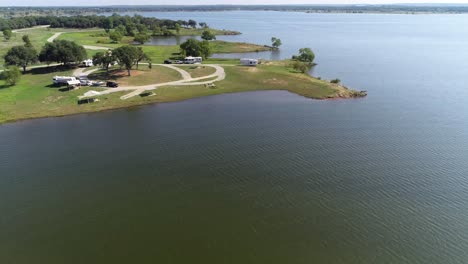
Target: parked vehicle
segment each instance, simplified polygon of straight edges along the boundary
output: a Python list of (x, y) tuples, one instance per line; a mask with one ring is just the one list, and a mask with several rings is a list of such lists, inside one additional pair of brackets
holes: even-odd
[(96, 82), (91, 82), (91, 85), (94, 86), (100, 86), (104, 85), (104, 82), (100, 81), (94, 81)]
[(54, 76), (53, 79), (53, 83), (57, 85), (66, 85), (69, 83), (67, 82), (76, 81), (76, 79), (75, 77), (65, 76)]
[(87, 67), (91, 67), (93, 66), (93, 62), (92, 59), (89, 59), (82, 61), (81, 66)]
[(184, 61), (179, 60), (177, 60), (173, 62), (175, 63), (173, 64), (184, 64)]
[(246, 66), (257, 66), (259, 63), (260, 62), (256, 59), (255, 59), (244, 58), (240, 59), (240, 64)]
[(171, 64), (174, 63), (170, 60), (164, 60), (164, 64)]
[(186, 64), (190, 64), (201, 63), (202, 61), (202, 57), (196, 57), (188, 56), (190, 57), (186, 57), (184, 60), (185, 65)]
[(108, 81), (106, 84), (107, 87), (115, 88), (118, 87), (118, 83), (112, 81)]

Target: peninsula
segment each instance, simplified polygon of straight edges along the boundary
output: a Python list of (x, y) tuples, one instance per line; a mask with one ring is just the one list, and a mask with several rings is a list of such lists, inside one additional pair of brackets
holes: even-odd
[[(228, 53), (253, 52), (271, 50), (271, 46), (246, 43), (229, 42), (215, 40), (216, 35), (241, 34), (234, 31), (212, 29), (204, 22), (159, 20), (136, 16), (132, 17), (116, 15), (110, 26), (104, 17), (93, 16), (83, 25), (79, 24), (81, 20), (71, 17), (58, 23), (14, 30), (3, 30), (4, 38), (11, 34), (8, 40), (1, 42), (0, 56), (5, 58), (6, 65), (16, 65), (25, 71), (12, 82), (6, 77), (13, 72), (12, 67), (4, 68), (0, 82), (0, 123), (32, 118), (49, 117), (107, 110), (153, 103), (169, 102), (211, 95), (259, 90), (284, 90), (314, 99), (352, 98), (363, 97), (366, 93), (349, 89), (341, 85), (339, 80), (327, 81), (309, 76), (301, 66), (305, 63), (298, 60), (260, 61), (254, 67), (242, 65), (238, 59), (221, 59), (209, 58), (212, 53)], [(53, 76), (74, 76), (91, 81), (116, 82), (119, 87), (83, 86), (66, 89), (54, 86), (52, 82)], [(181, 35), (192, 36), (203, 35), (203, 41), (189, 40), (185, 46), (171, 45), (165, 46), (143, 45), (152, 37)], [(16, 49), (37, 52), (26, 64), (24, 60), (15, 61), (15, 57), (8, 56)], [(196, 55), (198, 47), (204, 60), (201, 64), (171, 64), (182, 60), (185, 56)], [(65, 58), (56, 58), (61, 46), (67, 46), (69, 50), (77, 51), (77, 54), (67, 54)], [(81, 60), (91, 58), (95, 66), (82, 68)], [(90, 97), (90, 90), (95, 103), (77, 104), (80, 99)], [(134, 52), (136, 57), (127, 62), (125, 54)], [(106, 54), (112, 54), (112, 61), (104, 62)]]

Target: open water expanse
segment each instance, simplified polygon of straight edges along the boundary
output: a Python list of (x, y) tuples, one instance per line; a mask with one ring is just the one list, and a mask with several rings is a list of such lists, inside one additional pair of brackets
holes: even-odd
[(189, 19), (206, 22), (213, 27), (242, 31), (240, 36), (224, 36), (219, 39), (267, 44), (272, 36), (282, 38), (281, 52), (241, 55), (262, 58), (288, 58), (302, 47), (311, 47), (317, 55), (313, 75), (325, 78), (340, 78), (346, 85), (370, 93), (365, 99), (317, 101), (280, 91), (268, 91), (223, 95), (100, 113), (24, 121), (0, 126), (0, 263), (61, 263), (292, 263), (468, 263), (468, 15), (416, 15), (316, 14), (276, 12), (234, 12), (194, 13), (145, 13), (162, 18)]

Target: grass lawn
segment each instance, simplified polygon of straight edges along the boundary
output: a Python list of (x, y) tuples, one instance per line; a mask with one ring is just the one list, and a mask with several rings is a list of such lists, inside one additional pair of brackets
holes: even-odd
[(191, 76), (193, 78), (201, 77), (210, 75), (211, 74), (215, 73), (216, 69), (212, 67), (209, 67), (201, 65), (194, 65), (186, 66), (178, 65), (175, 67), (178, 67), (188, 72)]
[(230, 42), (215, 40), (217, 41), (210, 41), (213, 54), (214, 53), (236, 53), (255, 52), (266, 51), (270, 50), (270, 48), (260, 45), (253, 44), (249, 43), (234, 42)]
[[(174, 86), (162, 87), (155, 90), (156, 96), (142, 98), (138, 96), (125, 100), (119, 98), (127, 92), (122, 92), (99, 96), (100, 102), (82, 105), (77, 105), (77, 96), (82, 94), (89, 90), (97, 90), (101, 88), (91, 87), (84, 87), (78, 90), (63, 92), (51, 85), (53, 76), (71, 74), (72, 70), (64, 68), (34, 69), (25, 74), (16, 86), (6, 87), (1, 80), (0, 83), (0, 123), (22, 119), (52, 116), (57, 116), (119, 108), (158, 102), (167, 102), (217, 94), (261, 90), (286, 90), (306, 97), (320, 99), (341, 97), (346, 98), (359, 96), (356, 91), (346, 89), (340, 86), (316, 79), (304, 74), (296, 73), (283, 66), (277, 65), (263, 65), (256, 67), (250, 67), (231, 65), (224, 66), (227, 75), (225, 80), (216, 83), (216, 88), (210, 88), (203, 85), (191, 86)], [(152, 71), (142, 69), (143, 74), (129, 78), (129, 84), (138, 85), (148, 84), (150, 78), (158, 82), (181, 79), (176, 71), (162, 72), (168, 68), (154, 66)], [(121, 84), (126, 77), (118, 80)]]
[(147, 68), (147, 65), (140, 65), (139, 70), (131, 70), (131, 76), (129, 77), (126, 70), (114, 69), (110, 69), (108, 73), (104, 70), (100, 70), (92, 73), (87, 77), (92, 80), (112, 80), (118, 82), (122, 86), (139, 86), (166, 82), (175, 81), (182, 79), (180, 73), (172, 69), (166, 67), (160, 66), (153, 66), (151, 70)]

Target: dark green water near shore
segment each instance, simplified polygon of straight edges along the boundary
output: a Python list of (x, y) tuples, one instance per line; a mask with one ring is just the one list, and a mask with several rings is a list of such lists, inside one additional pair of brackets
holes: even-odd
[[(457, 25), (468, 23), (468, 16), (325, 15), (266, 12), (235, 12), (230, 13), (187, 13), (199, 22), (204, 15), (209, 24), (216, 26), (217, 21), (224, 21), (223, 27), (244, 32), (243, 37), (260, 38), (235, 25), (246, 25), (250, 15), (256, 14), (256, 24), (249, 20), (263, 32), (267, 21), (274, 21), (276, 30), (285, 34), (290, 28), (289, 44), (285, 44), (284, 52), (295, 49), (302, 37), (294, 38), (298, 24), (307, 23), (306, 15), (311, 16), (308, 34), (322, 36), (303, 45), (317, 48), (318, 65), (313, 73), (328, 77), (340, 77), (348, 86), (369, 91), (367, 99), (316, 101), (285, 92), (275, 91), (223, 95), (138, 108), (75, 116), (24, 121), (0, 126), (0, 263), (381, 263), (466, 263), (468, 259), (468, 130), (467, 93), (468, 29)], [(340, 34), (343, 42), (336, 42)]]

